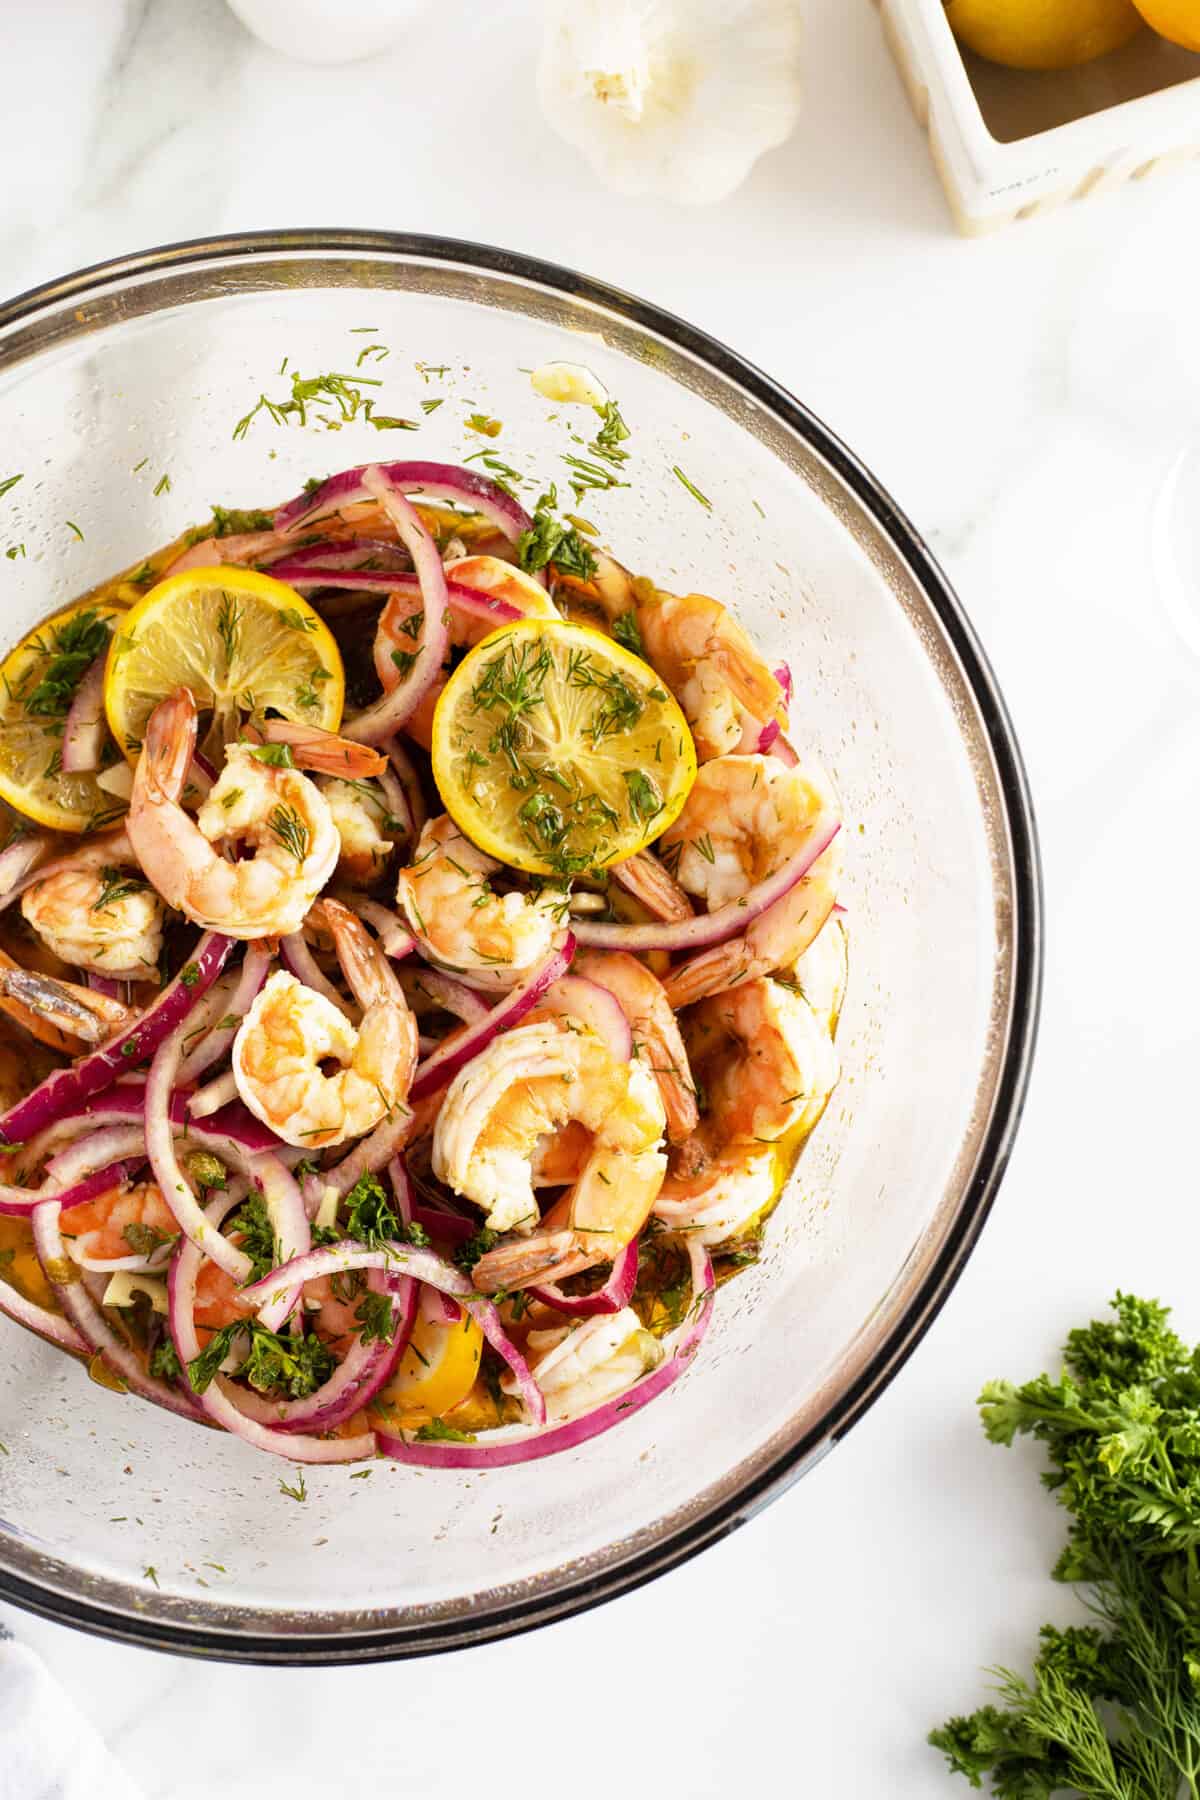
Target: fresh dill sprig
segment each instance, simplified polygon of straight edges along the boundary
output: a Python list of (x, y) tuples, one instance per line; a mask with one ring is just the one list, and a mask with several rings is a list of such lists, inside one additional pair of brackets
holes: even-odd
[(273, 808), (267, 820), (268, 828), (277, 840), (299, 863), (303, 863), (308, 853), (311, 834), (295, 808), (280, 803)]

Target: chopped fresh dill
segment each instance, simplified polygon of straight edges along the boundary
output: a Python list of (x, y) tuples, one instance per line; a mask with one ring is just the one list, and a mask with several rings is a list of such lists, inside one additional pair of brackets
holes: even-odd
[(157, 497), (163, 494), (171, 491), (172, 483), (168, 472), (163, 472), (153, 490), (154, 497)]
[(712, 504), (711, 500), (697, 488), (677, 464), (672, 471), (677, 478), (699, 503), (703, 505), (707, 510), (711, 510)]
[(308, 853), (310, 840), (310, 833), (295, 808), (282, 804), (276, 804), (267, 819), (268, 828), (277, 840), (299, 863), (303, 863)]

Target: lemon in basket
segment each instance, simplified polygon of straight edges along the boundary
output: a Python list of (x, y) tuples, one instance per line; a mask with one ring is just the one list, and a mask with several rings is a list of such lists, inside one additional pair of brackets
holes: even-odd
[[(1013, 68), (1031, 70), (1056, 70), (1083, 64), (1122, 46), (1142, 27), (1142, 18), (1132, 0), (944, 0), (947, 20), (959, 41), (985, 59)], [(1187, 0), (1173, 0), (1178, 10)]]
[(109, 650), (103, 698), (112, 735), (131, 762), (138, 756), (147, 721), (159, 702), (182, 685), (190, 688), (202, 713), (212, 715), (206, 744), (220, 746), (234, 738), (242, 719), (263, 718), (270, 709), (288, 720), (335, 731), (340, 723), (344, 697), (344, 673), (340, 653), (327, 625), (295, 590), (265, 574), (237, 567), (202, 567), (165, 578), (125, 614)]
[(496, 859), (528, 872), (567, 877), (623, 861), (660, 834), (678, 815), (696, 776), (696, 757), (691, 735), (678, 705), (649, 665), (598, 631), (556, 619), (528, 618), (493, 633), (468, 653), (447, 683), (434, 712), (432, 741), (433, 774), (448, 812), (466, 835)]

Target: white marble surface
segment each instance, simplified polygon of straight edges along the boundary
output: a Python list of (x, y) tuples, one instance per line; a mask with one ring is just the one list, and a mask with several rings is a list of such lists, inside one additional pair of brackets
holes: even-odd
[(1040, 810), (1048, 885), (1049, 957), (1041, 1052), (1024, 1128), (998, 1207), (957, 1292), (886, 1399), (815, 1474), (737, 1536), (647, 1591), (525, 1639), (429, 1663), (312, 1673), (233, 1671), (110, 1647), (0, 1609), (101, 1723), (151, 1800), (254, 1800), (265, 1791), (457, 1795), (482, 1779), (498, 1800), (525, 1791), (530, 1771), (559, 1774), (577, 1800), (637, 1787), (702, 1798), (788, 1781), (790, 1792), (931, 1799), (954, 1790), (921, 1740), (928, 1725), (981, 1693), (977, 1665), (1021, 1657), (1039, 1620), (1064, 1603), (1044, 1579), (1058, 1525), (1023, 1459), (985, 1446), (970, 1401), (986, 1376), (1032, 1373), (1117, 1284), (1175, 1300), (1188, 1331), (1200, 1336), (1193, 1128), (1200, 967), (1194, 954), (1200, 666), (1169, 625), (1150, 555), (1152, 505), (1179, 445), (1200, 436), (1200, 166), (977, 243), (957, 240), (866, 0), (807, 0), (812, 101), (800, 131), (720, 210), (698, 214), (612, 200), (543, 129), (532, 94), (533, 6), (518, 0), (430, 5), (403, 50), (367, 68), (310, 70), (257, 48), (217, 0), (7, 0), (1, 137), (0, 284), (8, 292), (98, 258), (196, 234), (289, 224), (419, 228), (500, 242), (613, 278), (709, 328), (789, 384), (851, 442), (933, 538), (983, 635), (1021, 731)]

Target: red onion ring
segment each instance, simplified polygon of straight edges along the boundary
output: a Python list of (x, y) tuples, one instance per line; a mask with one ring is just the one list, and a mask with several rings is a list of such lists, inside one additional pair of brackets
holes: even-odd
[(575, 951), (576, 939), (569, 930), (562, 945), (547, 955), (523, 984), (513, 990), (487, 1012), (484, 1018), (451, 1034), (417, 1069), (409, 1095), (410, 1100), (417, 1101), (447, 1084), (463, 1065), (485, 1048), (500, 1031), (509, 1029), (534, 1007), (550, 985), (566, 973)]
[[(513, 543), (532, 526), (532, 520), (516, 500), (494, 481), (460, 466), (418, 461), (400, 461), (380, 466), (389, 482), (405, 491), (460, 504), (485, 517)], [(311, 492), (302, 493), (274, 513), (275, 533), (289, 536), (323, 516), (347, 506), (378, 497), (365, 482), (366, 464), (337, 473)]]
[(237, 981), (222, 1012), (235, 1019), (235, 1025), (214, 1028), (187, 1054), (181, 1063), (177, 1078), (180, 1085), (189, 1085), (224, 1055), (230, 1047), (241, 1022), (264, 983), (272, 958), (270, 950), (258, 942), (252, 942), (247, 946)]
[(362, 920), (373, 927), (386, 954), (396, 960), (401, 960), (413, 953), (417, 947), (416, 939), (407, 929), (395, 912), (374, 901), (355, 895), (353, 907)]
[(93, 1350), (99, 1352), (132, 1392), (192, 1421), (200, 1412), (193, 1397), (147, 1373), (136, 1351), (114, 1331), (81, 1280), (55, 1281), (54, 1272), (69, 1265), (60, 1229), (61, 1200), (47, 1198), (35, 1209), (32, 1220), (35, 1248), (44, 1271), (66, 1313)]
[(343, 1159), (320, 1175), (323, 1187), (332, 1187), (340, 1199), (350, 1191), (362, 1175), (378, 1173), (403, 1148), (412, 1127), (414, 1115), (406, 1106), (394, 1108), (393, 1116), (387, 1117)]
[(414, 508), (380, 465), (370, 465), (363, 471), (363, 487), (382, 504), (412, 556), (423, 603), (423, 617), (419, 648), (409, 669), (391, 689), (347, 723), (343, 722), (342, 735), (354, 742), (374, 744), (392, 735), (405, 724), (440, 673), (448, 648), (446, 580), (439, 551)]
[(392, 737), (381, 741), (380, 747), (386, 750), (393, 773), (403, 788), (406, 797), (414, 841), (418, 836), (429, 818), (420, 779), (407, 751), (397, 738)]
[(539, 1008), (559, 1016), (574, 1017), (592, 1029), (618, 1061), (629, 1062), (633, 1055), (633, 1039), (629, 1021), (615, 994), (600, 984), (586, 978), (568, 974), (558, 978), (538, 1001)]
[(579, 1296), (567, 1295), (558, 1284), (550, 1283), (529, 1287), (526, 1291), (536, 1299), (568, 1316), (579, 1317), (617, 1313), (630, 1303), (635, 1289), (638, 1270), (638, 1242), (636, 1238), (621, 1250), (612, 1263), (610, 1275), (602, 1288), (590, 1294)]
[(45, 834), (29, 834), (18, 837), (9, 843), (0, 854), (0, 910), (4, 909), (14, 901), (28, 884), (27, 878), (33, 873), (51, 848), (51, 839)]
[(784, 706), (790, 707), (794, 690), (793, 676), (789, 664), (784, 660), (772, 672), (782, 690)]
[(684, 1324), (668, 1358), (627, 1390), (581, 1416), (537, 1432), (522, 1426), (501, 1428), (487, 1433), (476, 1444), (428, 1443), (377, 1430), (376, 1435), (380, 1454), (401, 1462), (436, 1468), (494, 1468), (523, 1463), (575, 1447), (602, 1434), (658, 1397), (684, 1373), (706, 1332), (712, 1315), (715, 1281), (707, 1250), (689, 1240), (687, 1244), (694, 1293), (693, 1316)]
[[(197, 1397), (197, 1404), (211, 1420), (255, 1447), (294, 1461), (318, 1464), (360, 1460), (375, 1454), (374, 1434), (370, 1432), (351, 1438), (323, 1438), (282, 1432), (250, 1418), (238, 1405), (232, 1385), (218, 1374), (203, 1395)], [(203, 1262), (203, 1254), (188, 1238), (181, 1238), (168, 1275), (169, 1326), (177, 1354), (185, 1368), (201, 1353), (194, 1318), (196, 1284)], [(220, 1237), (219, 1225), (229, 1208), (227, 1204), (208, 1210), (209, 1238)]]
[(280, 939), (280, 959), (285, 969), (305, 985), (339, 1008), (344, 1014), (349, 1012), (349, 1004), (328, 979), (318, 965), (307, 942), (300, 931)]
[[(51, 1183), (52, 1195), (63, 1211), (72, 1208), (124, 1183), (145, 1159), (144, 1154), (136, 1160), (118, 1159), (74, 1182), (61, 1186)], [(38, 1190), (23, 1190), (5, 1187), (0, 1190), (0, 1215), (30, 1217), (38, 1206), (51, 1197), (44, 1186)]]
[[(146, 1157), (143, 1121), (138, 1120), (106, 1126), (56, 1154), (47, 1162), (45, 1172), (52, 1189), (62, 1189), (101, 1168), (108, 1163), (135, 1156), (144, 1162)], [(49, 1198), (49, 1190), (40, 1197)]]
[[(273, 565), (271, 573), (298, 590), (325, 588), (385, 592), (420, 592), (420, 583), (416, 574), (405, 571), (354, 569), (303, 563), (293, 559)], [(494, 629), (523, 617), (521, 610), (505, 600), (446, 576), (447, 604), (452, 614), (460, 618), (480, 621)]]
[(92, 1355), (92, 1346), (64, 1315), (54, 1313), (27, 1298), (14, 1287), (0, 1279), (0, 1313), (59, 1348), (76, 1355), (86, 1357)]
[(535, 1422), (545, 1424), (545, 1402), (522, 1354), (509, 1338), (494, 1303), (475, 1292), (468, 1277), (432, 1250), (390, 1241), (378, 1250), (348, 1239), (285, 1263), (259, 1281), (243, 1288), (241, 1298), (246, 1301), (260, 1300), (259, 1320), (271, 1330), (294, 1285), (359, 1268), (380, 1269), (421, 1281), (458, 1301), (478, 1324), (486, 1339), (508, 1364), (520, 1388), (523, 1403)]
[(61, 742), (61, 765), (63, 772), (71, 774), (98, 770), (106, 729), (106, 720), (103, 696), (104, 677), (107, 649), (95, 659), (82, 676), (66, 714)]
[(786, 737), (781, 735), (775, 738), (769, 748), (769, 753), (787, 767), (791, 768), (799, 766), (800, 758)]
[(187, 1102), (187, 1109), (191, 1119), (200, 1119), (210, 1116), (226, 1105), (237, 1101), (238, 1093), (235, 1075), (230, 1069), (214, 1079), (191, 1095)]
[[(171, 1097), (170, 1118), (172, 1125), (201, 1146), (221, 1156), (227, 1147), (245, 1158), (284, 1150), (279, 1139), (240, 1104), (223, 1109), (200, 1124), (189, 1120), (185, 1096), (177, 1091)], [(82, 1130), (93, 1124), (104, 1125), (142, 1119), (144, 1115), (146, 1083), (139, 1080), (117, 1085), (101, 1098), (88, 1103), (59, 1121), (62, 1126), (73, 1125)]]
[[(273, 557), (271, 567), (274, 573), (281, 565), (281, 558), (302, 572), (316, 564), (340, 574), (358, 566), (355, 559), (365, 559), (374, 567), (363, 570), (368, 573), (392, 572), (411, 573), (411, 561), (403, 545), (391, 540), (353, 536), (348, 539), (321, 539), (293, 548), (293, 539), (281, 540), (279, 557)], [(299, 586), (299, 582), (292, 580), (290, 585)]]
[(822, 812), (808, 826), (801, 845), (771, 875), (748, 890), (744, 896), (714, 911), (685, 920), (628, 925), (599, 921), (593, 922), (575, 921), (574, 930), (579, 942), (601, 948), (687, 950), (710, 948), (742, 935), (748, 926), (797, 885), (840, 830), (840, 820)]
[(777, 719), (771, 719), (763, 726), (758, 738), (756, 748), (756, 753), (763, 754), (767, 752), (779, 737), (781, 728)]
[(199, 941), (190, 961), (142, 1015), (99, 1049), (51, 1075), (0, 1117), (0, 1144), (11, 1146), (39, 1133), (79, 1103), (113, 1085), (119, 1076), (152, 1054), (190, 1012), (219, 975), (233, 947), (233, 940), (218, 933), (206, 933)]

